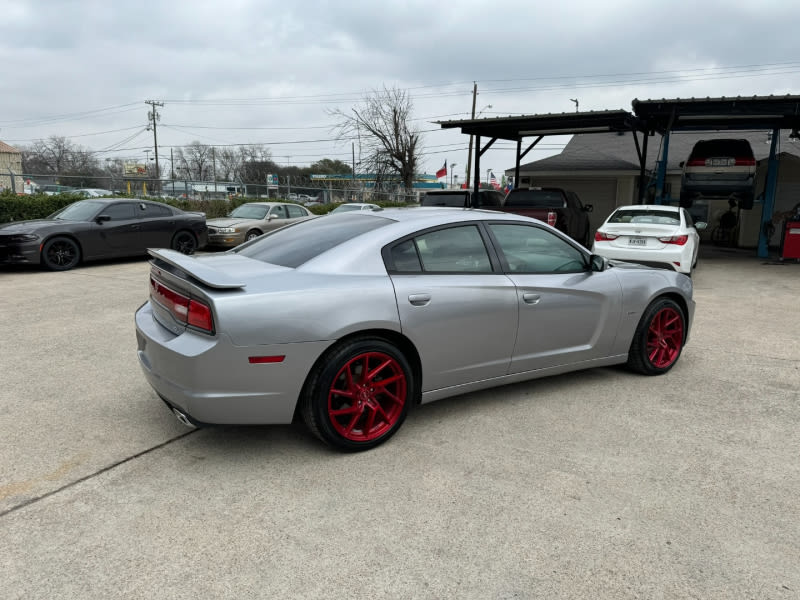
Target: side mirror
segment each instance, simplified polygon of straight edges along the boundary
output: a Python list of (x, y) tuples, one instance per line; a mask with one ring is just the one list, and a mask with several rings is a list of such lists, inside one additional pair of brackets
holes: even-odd
[(706, 229), (708, 225), (706, 222), (698, 222), (694, 224), (695, 229), (699, 231), (702, 231)]
[(96, 221), (98, 224), (102, 224), (103, 222), (107, 222), (111, 220), (111, 217), (108, 215), (100, 215), (96, 217)]
[(269, 214), (267, 218), (268, 221), (274, 220), (275, 219), (279, 217), (275, 214)]
[(585, 205), (584, 206), (584, 211), (588, 213), (593, 211), (593, 205), (591, 204), (587, 204)]
[(684, 167), (685, 163), (685, 161), (680, 161), (679, 163), (679, 167), (682, 168)]
[(596, 272), (601, 272), (606, 270), (608, 263), (607, 259), (601, 256), (593, 254), (590, 258), (591, 271)]

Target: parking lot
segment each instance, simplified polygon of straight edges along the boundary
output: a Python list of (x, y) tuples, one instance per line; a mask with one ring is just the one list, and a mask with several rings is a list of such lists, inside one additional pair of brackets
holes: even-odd
[(306, 432), (304, 425), (187, 430), (173, 418), (145, 381), (138, 364), (132, 313), (146, 299), (148, 264), (145, 260), (93, 264), (60, 274), (31, 269), (0, 269), (0, 595), (4, 598), (792, 598), (800, 597), (800, 303), (800, 267), (705, 248), (694, 276), (697, 311), (691, 337), (677, 366), (665, 377), (647, 378), (616, 367), (570, 374), (448, 399), (418, 408), (392, 440), (370, 452), (348, 455), (331, 451)]

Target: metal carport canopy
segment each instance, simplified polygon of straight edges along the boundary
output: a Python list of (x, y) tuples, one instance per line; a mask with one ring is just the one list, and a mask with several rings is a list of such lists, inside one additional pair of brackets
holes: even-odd
[[(476, 144), (473, 199), (477, 198), (477, 193), (480, 187), (480, 158), (493, 144), (498, 139), (517, 141), (515, 175), (515, 182), (519, 179), (520, 160), (546, 135), (569, 135), (581, 133), (605, 133), (617, 131), (636, 131), (639, 127), (638, 119), (630, 112), (621, 109), (615, 110), (514, 116), (446, 121), (437, 122), (443, 129), (460, 128), (462, 133), (475, 136)], [(531, 143), (526, 150), (522, 151), (522, 138), (536, 136), (536, 140)], [(481, 149), (481, 137), (490, 137), (492, 139)]]
[(691, 131), (785, 129), (796, 130), (800, 125), (800, 96), (794, 95), (780, 96), (724, 97), (715, 98), (643, 100), (633, 99), (632, 104), (636, 117), (640, 120), (640, 129), (664, 134), (670, 131)]

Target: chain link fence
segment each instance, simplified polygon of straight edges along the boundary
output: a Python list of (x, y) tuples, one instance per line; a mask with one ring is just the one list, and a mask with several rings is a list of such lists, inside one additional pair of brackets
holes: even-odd
[(13, 184), (6, 187), (19, 194), (29, 194), (42, 193), (49, 194), (77, 192), (87, 195), (104, 195), (108, 193), (130, 195), (140, 197), (155, 197), (198, 200), (241, 198), (287, 200), (303, 203), (318, 202), (322, 204), (348, 202), (360, 202), (394, 204), (418, 204), (422, 190), (408, 193), (400, 186), (395, 186), (390, 189), (377, 189), (364, 185), (350, 185), (346, 182), (326, 186), (318, 183), (311, 185), (306, 182), (289, 182), (279, 185), (272, 185), (237, 182), (183, 180), (179, 179), (160, 179), (141, 177), (134, 178), (112, 175), (86, 176), (18, 174), (9, 171), (5, 180)]

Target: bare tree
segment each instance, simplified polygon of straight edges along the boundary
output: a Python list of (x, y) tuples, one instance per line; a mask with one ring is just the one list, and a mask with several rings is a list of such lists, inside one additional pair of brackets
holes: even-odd
[(52, 135), (45, 140), (40, 140), (28, 147), (23, 149), (22, 156), (23, 164), (22, 168), (25, 173), (47, 175), (87, 175), (96, 173), (99, 169), (97, 161), (91, 151), (74, 144), (65, 137)]
[[(407, 191), (411, 191), (421, 152), (421, 134), (411, 123), (413, 106), (410, 98), (406, 91), (394, 87), (388, 88), (384, 86), (382, 90), (374, 90), (365, 97), (362, 106), (352, 109), (352, 115), (340, 109), (333, 110), (330, 114), (338, 119), (337, 132), (339, 138), (359, 138), (362, 148), (361, 170), (368, 169), (377, 175), (388, 172), (399, 177)], [(362, 154), (366, 145), (366, 157)]]
[(212, 173), (212, 146), (202, 145), (199, 141), (195, 141), (185, 147), (178, 148), (175, 154), (175, 160), (177, 163), (175, 170), (179, 178), (194, 180), (204, 180), (211, 179)]

